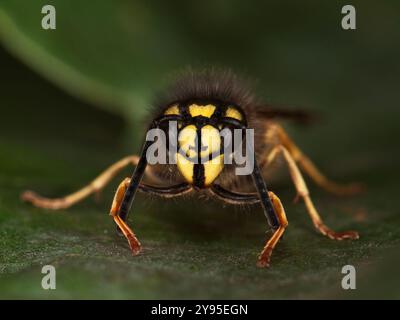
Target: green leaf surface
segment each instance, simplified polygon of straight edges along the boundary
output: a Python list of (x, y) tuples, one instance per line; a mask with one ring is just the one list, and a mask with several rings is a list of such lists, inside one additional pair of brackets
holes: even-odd
[[(5, 48), (38, 73), (31, 71), (4, 51), (0, 53), (1, 90), (0, 103), (0, 298), (251, 298), (268, 299), (291, 298), (399, 298), (398, 256), (400, 228), (400, 214), (397, 203), (399, 174), (398, 126), (399, 24), (397, 2), (387, 1), (373, 4), (355, 3), (358, 10), (357, 31), (347, 33), (340, 28), (340, 2), (323, 6), (314, 0), (301, 3), (275, 1), (251, 6), (244, 2), (203, 2), (197, 5), (184, 2), (176, 5), (127, 1), (101, 1), (95, 2), (53, 1), (57, 9), (57, 30), (47, 32), (40, 28), (42, 1), (3, 0), (0, 4), (0, 37)], [(368, 187), (368, 192), (357, 197), (339, 198), (324, 193), (309, 182), (314, 201), (328, 225), (337, 230), (356, 229), (362, 234), (360, 240), (335, 242), (321, 236), (314, 231), (303, 205), (291, 203), (295, 193), (287, 175), (278, 183), (269, 186), (282, 200), (289, 218), (289, 227), (274, 253), (270, 270), (255, 267), (256, 258), (268, 236), (265, 219), (260, 208), (252, 207), (245, 210), (192, 198), (177, 202), (138, 196), (130, 222), (144, 246), (143, 255), (132, 257), (125, 239), (118, 236), (108, 212), (114, 192), (120, 180), (132, 172), (129, 168), (106, 188), (98, 201), (90, 199), (69, 209), (56, 212), (35, 208), (20, 202), (18, 194), (27, 187), (48, 196), (60, 196), (81, 187), (114, 161), (137, 150), (143, 132), (130, 124), (142, 120), (153, 94), (172, 70), (203, 63), (230, 66), (259, 79), (258, 91), (267, 101), (307, 106), (321, 115), (321, 121), (307, 130), (288, 126), (289, 131), (306, 153), (330, 176), (340, 181), (363, 181)], [(357, 291), (341, 290), (341, 269), (348, 263), (357, 268)], [(57, 268), (57, 290), (41, 289), (41, 267), (48, 263)]]

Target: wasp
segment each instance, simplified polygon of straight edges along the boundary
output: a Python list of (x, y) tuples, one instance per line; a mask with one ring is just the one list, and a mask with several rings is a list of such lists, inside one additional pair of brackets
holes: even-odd
[[(145, 140), (140, 155), (130, 155), (113, 164), (103, 172), (89, 184), (76, 192), (61, 198), (45, 198), (31, 191), (26, 191), (21, 195), (22, 199), (38, 207), (54, 210), (68, 208), (92, 194), (100, 192), (122, 169), (128, 166), (135, 166), (133, 176), (124, 179), (119, 185), (113, 200), (110, 213), (120, 232), (126, 237), (133, 255), (138, 255), (141, 250), (141, 245), (133, 230), (127, 225), (127, 218), (132, 206), (137, 191), (166, 198), (180, 197), (190, 193), (196, 193), (209, 196), (234, 205), (260, 205), (264, 213), (272, 233), (258, 257), (257, 266), (262, 267), (269, 266), (272, 252), (288, 226), (288, 222), (284, 208), (278, 196), (267, 188), (265, 176), (274, 169), (273, 163), (279, 158), (284, 160), (297, 194), (297, 198), (302, 200), (315, 228), (322, 234), (334, 240), (359, 239), (357, 231), (334, 232), (324, 223), (313, 203), (302, 173), (308, 175), (318, 186), (334, 194), (353, 194), (361, 191), (361, 184), (353, 183), (344, 185), (332, 181), (326, 177), (300, 149), (282, 127), (280, 119), (304, 119), (304, 113), (293, 110), (284, 110), (260, 103), (248, 86), (231, 71), (219, 71), (215, 69), (207, 69), (202, 71), (189, 71), (180, 76), (155, 105), (153, 117), (148, 128), (166, 131), (171, 122), (177, 123), (177, 139), (176, 144), (180, 150), (175, 152), (174, 163), (151, 164), (148, 158), (148, 152), (153, 142)], [(253, 159), (251, 174), (243, 175), (235, 175), (236, 162), (226, 163), (231, 154), (221, 151), (224, 140), (219, 134), (222, 130), (253, 130), (254, 144), (248, 150)], [(192, 161), (201, 160), (206, 156), (210, 156), (204, 161)], [(244, 138), (244, 146), (250, 143)]]

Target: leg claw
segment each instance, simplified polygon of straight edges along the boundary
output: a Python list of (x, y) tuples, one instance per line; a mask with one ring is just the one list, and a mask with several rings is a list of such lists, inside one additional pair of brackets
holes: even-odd
[(330, 231), (332, 232), (327, 233), (327, 236), (332, 239), (335, 240), (340, 240), (349, 239), (354, 240), (359, 239), (359, 233), (355, 231), (336, 232)]
[(269, 259), (264, 259), (260, 258), (257, 262), (257, 267), (261, 268), (270, 267)]
[(262, 252), (258, 258), (257, 265), (257, 267), (263, 268), (271, 266), (270, 265), (270, 260), (272, 252), (272, 250), (271, 248), (267, 248)]
[(35, 197), (38, 196), (35, 193), (29, 190), (28, 190), (21, 193), (20, 198), (22, 201), (29, 202)]
[(317, 229), (324, 235), (330, 238), (330, 239), (337, 240), (351, 239), (354, 240), (359, 239), (359, 233), (355, 231), (351, 231), (337, 232), (333, 231), (324, 225), (316, 225)]
[(128, 240), (132, 255), (135, 256), (139, 254), (141, 250), (141, 245), (137, 239), (133, 236), (131, 235), (127, 237), (128, 239)]

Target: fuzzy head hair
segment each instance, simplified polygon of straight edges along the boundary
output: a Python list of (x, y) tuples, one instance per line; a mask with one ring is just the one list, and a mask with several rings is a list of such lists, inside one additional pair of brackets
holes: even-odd
[(218, 101), (224, 104), (233, 104), (245, 110), (256, 104), (255, 97), (250, 89), (249, 82), (240, 78), (229, 69), (208, 68), (200, 70), (196, 70), (189, 68), (178, 74), (175, 79), (165, 92), (159, 96), (156, 102), (157, 109), (161, 109), (171, 104), (178, 102), (194, 101), (198, 100), (203, 101)]

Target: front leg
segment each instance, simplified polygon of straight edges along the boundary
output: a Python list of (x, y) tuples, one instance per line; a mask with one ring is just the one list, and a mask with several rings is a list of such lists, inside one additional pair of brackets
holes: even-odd
[[(132, 230), (127, 224), (125, 220), (120, 215), (120, 208), (124, 198), (127, 189), (130, 184), (131, 180), (130, 178), (125, 178), (120, 184), (115, 194), (111, 208), (110, 213), (118, 227), (127, 239), (131, 249), (133, 255), (139, 254), (141, 250), (141, 244)], [(138, 190), (149, 194), (157, 195), (162, 197), (167, 198), (177, 197), (183, 195), (192, 191), (192, 187), (186, 183), (182, 183), (177, 185), (164, 187), (158, 186), (153, 186), (145, 184), (140, 183), (138, 186)]]
[(267, 242), (264, 247), (258, 258), (257, 267), (269, 267), (270, 263), (270, 259), (274, 248), (282, 236), (288, 224), (284, 208), (280, 200), (274, 193), (270, 191), (269, 194), (270, 197), (279, 221), (279, 226), (274, 232), (271, 238)]
[[(278, 223), (278, 227), (274, 228), (274, 232), (272, 236), (266, 243), (263, 249), (258, 258), (257, 267), (269, 267), (270, 263), (270, 259), (274, 248), (283, 234), (288, 224), (285, 212), (280, 200), (273, 192), (269, 191), (268, 194), (270, 200), (277, 218)], [(259, 195), (255, 193), (240, 193), (227, 190), (219, 185), (215, 184), (209, 190), (218, 198), (228, 203), (233, 204), (239, 205), (244, 204), (253, 204), (260, 203)]]
[(125, 178), (120, 184), (115, 194), (111, 208), (110, 213), (114, 220), (117, 225), (128, 241), (132, 254), (135, 255), (139, 254), (141, 249), (141, 245), (139, 241), (134, 233), (129, 227), (125, 221), (120, 217), (119, 212), (120, 207), (125, 194), (126, 190), (130, 183), (131, 178)]

